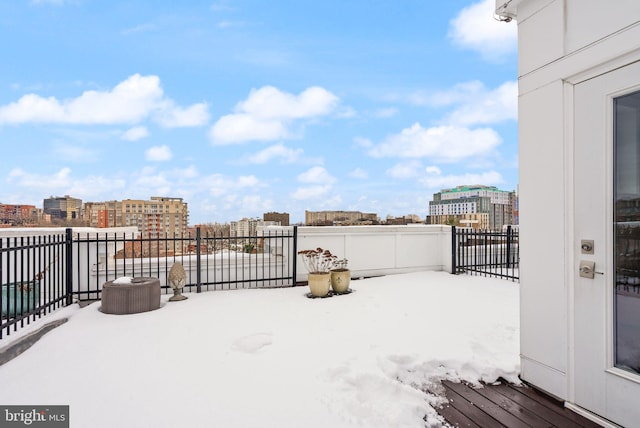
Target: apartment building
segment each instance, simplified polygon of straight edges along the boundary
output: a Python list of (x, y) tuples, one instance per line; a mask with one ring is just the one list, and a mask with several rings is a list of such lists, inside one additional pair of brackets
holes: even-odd
[(136, 226), (143, 237), (148, 238), (182, 235), (187, 232), (188, 220), (188, 205), (182, 198), (160, 197), (151, 197), (150, 200), (141, 200), (127, 199), (120, 201), (90, 202), (85, 204), (85, 220), (89, 221), (89, 225), (93, 227), (105, 227)]
[(310, 226), (350, 225), (356, 225), (379, 224), (379, 218), (377, 214), (373, 213), (363, 213), (359, 211), (319, 211), (315, 212), (311, 211), (305, 211), (305, 225)]
[(28, 221), (37, 221), (37, 210), (34, 205), (12, 204), (0, 204), (0, 224), (21, 224)]
[(82, 218), (82, 200), (66, 195), (62, 197), (57, 197), (51, 196), (43, 200), (43, 210), (45, 214), (50, 215), (52, 219), (73, 220)]
[(274, 222), (278, 222), (282, 226), (289, 226), (290, 224), (290, 217), (289, 213), (269, 212), (263, 214), (263, 220), (265, 221)]
[(517, 197), (515, 192), (501, 190), (493, 186), (471, 185), (464, 185), (449, 189), (444, 189), (433, 195), (433, 200), (429, 202), (429, 224), (454, 224), (481, 229), (500, 229), (504, 225), (515, 224), (514, 214)]
[(268, 221), (257, 219), (244, 218), (238, 221), (232, 221), (230, 224), (230, 236), (247, 237), (252, 237), (257, 236), (257, 228), (265, 226), (279, 226), (282, 224), (278, 221)]
[(388, 225), (404, 225), (411, 224), (424, 223), (424, 221), (419, 215), (413, 214), (409, 214), (404, 216), (398, 217), (387, 215), (384, 223)]

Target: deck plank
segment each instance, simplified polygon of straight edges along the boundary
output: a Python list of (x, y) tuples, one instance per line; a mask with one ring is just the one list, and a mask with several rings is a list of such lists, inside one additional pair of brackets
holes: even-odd
[(562, 402), (545, 394), (542, 392), (530, 387), (526, 387), (520, 388), (510, 384), (509, 387), (531, 398), (566, 417), (568, 419), (576, 423), (582, 427), (589, 428), (602, 428), (600, 425), (570, 410), (563, 406)]
[(457, 383), (445, 381), (446, 388), (455, 392), (461, 396), (474, 406), (478, 408), (485, 413), (503, 425), (510, 428), (529, 428), (527, 424), (499, 406), (481, 395), (474, 389), (463, 383)]
[[(506, 428), (506, 426), (500, 423), (478, 407), (450, 388), (448, 384), (443, 382), (444, 387), (447, 392), (447, 396), (450, 406), (457, 410), (478, 426), (483, 427), (487, 427)], [(451, 425), (456, 426), (455, 423), (463, 423), (466, 421), (448, 420), (446, 415), (441, 413), (441, 414)]]
[(564, 407), (562, 402), (539, 391), (525, 385), (518, 386), (504, 382), (496, 385), (485, 385), (481, 388), (475, 388), (463, 383), (444, 381), (442, 382), (449, 404), (437, 410), (451, 426), (474, 428), (478, 427), (535, 428), (602, 428), (598, 424)]
[(466, 411), (467, 415), (450, 404), (447, 404), (442, 407), (438, 409), (438, 413), (452, 426), (458, 428), (482, 428), (482, 426), (476, 423), (468, 417), (469, 411)]
[(488, 386), (488, 385), (481, 388), (475, 389), (476, 392), (502, 408), (532, 428), (552, 428), (554, 425), (526, 407), (523, 404), (513, 400), (497, 392), (493, 386)]
[(495, 391), (509, 398), (513, 401), (519, 403), (552, 424), (552, 426), (557, 426), (569, 428), (581, 428), (584, 426), (571, 420), (563, 411), (570, 411), (554, 401), (549, 401), (544, 404), (537, 401), (522, 393), (520, 390), (527, 387), (512, 388), (508, 385), (502, 383), (501, 385), (491, 386)]

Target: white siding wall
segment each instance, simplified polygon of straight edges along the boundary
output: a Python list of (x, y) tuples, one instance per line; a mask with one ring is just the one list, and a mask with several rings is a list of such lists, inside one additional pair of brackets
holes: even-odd
[[(450, 226), (434, 225), (408, 225), (404, 226), (355, 226), (333, 227), (298, 227), (298, 250), (321, 248), (328, 249), (336, 256), (349, 259), (349, 267), (354, 277), (383, 275), (425, 270), (451, 271), (451, 230)], [(298, 281), (306, 281), (306, 274), (302, 260), (298, 256)]]
[[(567, 300), (566, 285), (564, 281), (565, 257), (564, 250), (566, 230), (562, 210), (565, 204), (565, 196), (563, 190), (565, 157), (563, 139), (563, 85), (561, 81), (555, 81), (535, 91), (521, 95), (519, 103), (520, 179), (520, 226), (521, 336), (522, 377), (559, 397), (566, 397), (566, 379), (567, 345), (566, 316)], [(547, 207), (557, 207), (558, 211), (551, 213)]]
[[(517, 19), (519, 39), (519, 123), (520, 179), (521, 332), (522, 378), (563, 399), (567, 399), (570, 371), (568, 349), (570, 345), (573, 287), (571, 281), (573, 269), (574, 225), (573, 198), (574, 179), (573, 172), (573, 85), (640, 59), (640, 23), (636, 22), (640, 13), (640, 0), (514, 0), (507, 4), (506, 12)], [(501, 8), (506, 2), (497, 0), (496, 7)]]

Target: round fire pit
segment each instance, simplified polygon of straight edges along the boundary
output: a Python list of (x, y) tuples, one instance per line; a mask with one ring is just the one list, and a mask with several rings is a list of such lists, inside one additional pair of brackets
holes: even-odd
[(127, 284), (117, 280), (107, 282), (103, 285), (101, 301), (101, 312), (108, 314), (132, 314), (154, 310), (160, 308), (160, 300), (161, 292), (159, 279), (148, 277), (132, 278)]

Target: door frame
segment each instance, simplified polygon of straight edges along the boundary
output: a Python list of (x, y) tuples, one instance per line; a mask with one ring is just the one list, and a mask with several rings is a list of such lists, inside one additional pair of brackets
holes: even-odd
[[(640, 90), (640, 60), (635, 60), (621, 66), (609, 64), (609, 68), (602, 67), (597, 74), (592, 70), (573, 77), (564, 81), (565, 144), (565, 223), (567, 234), (565, 245), (566, 254), (567, 312), (567, 337), (568, 341), (567, 382), (568, 399), (566, 406), (607, 426), (617, 426), (602, 418), (615, 418), (609, 411), (608, 398), (612, 392), (627, 385), (636, 390), (640, 389), (640, 376), (618, 368), (614, 367), (614, 280), (615, 276), (613, 256), (614, 234), (613, 230), (614, 210), (614, 147), (613, 100), (617, 97)], [(582, 179), (576, 175), (585, 172), (585, 168), (577, 163), (576, 158), (585, 155), (579, 151), (586, 149), (580, 145), (581, 130), (577, 128), (585, 118), (579, 117), (576, 105), (576, 92), (581, 89), (579, 85), (594, 81), (597, 88), (598, 81), (608, 84), (606, 78), (630, 69), (630, 74), (639, 76), (633, 84), (620, 83), (620, 88), (593, 93), (602, 100), (594, 109), (594, 114), (605, 123), (596, 125), (596, 130), (604, 132), (592, 138), (602, 138), (593, 157), (601, 155), (600, 168), (595, 174), (603, 180), (594, 199), (604, 198), (604, 203), (598, 213), (592, 215), (591, 226), (597, 235), (596, 246), (602, 247), (592, 256), (581, 254), (580, 240), (594, 237), (580, 236), (582, 225), (577, 216), (584, 215), (579, 209), (584, 202), (577, 199), (584, 196), (585, 188), (579, 188)], [(598, 384), (602, 387), (600, 391), (591, 391), (597, 405), (593, 406), (580, 397), (585, 391), (577, 391), (576, 382), (585, 373), (578, 373), (581, 356), (576, 351), (577, 340), (584, 340), (585, 335), (576, 318), (585, 307), (577, 307), (577, 300), (584, 294), (585, 285), (593, 285), (591, 300), (600, 293), (599, 299), (590, 301), (599, 305), (596, 311), (596, 337), (596, 355), (601, 361), (592, 360), (586, 364), (597, 371), (587, 374), (600, 378), (586, 384)], [(596, 261), (596, 271), (604, 273), (594, 279), (583, 279), (578, 274), (580, 260)]]

